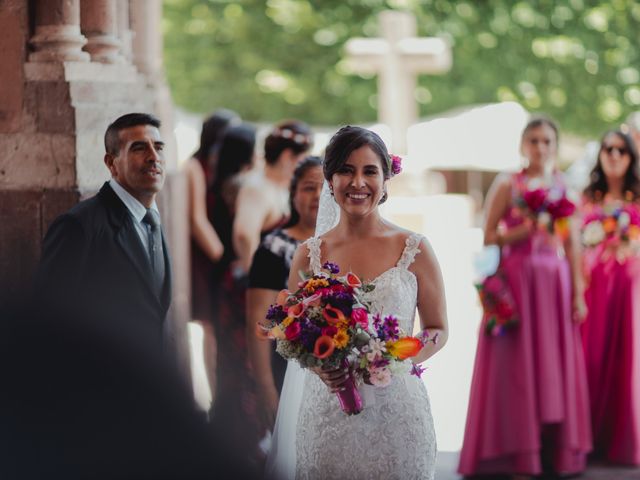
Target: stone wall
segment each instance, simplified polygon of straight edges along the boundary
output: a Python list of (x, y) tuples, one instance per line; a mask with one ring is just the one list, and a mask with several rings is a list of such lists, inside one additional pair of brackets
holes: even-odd
[(150, 0), (0, 0), (0, 29), (3, 33), (0, 45), (0, 170), (0, 307), (15, 299), (29, 285), (40, 254), (43, 236), (53, 220), (80, 200), (95, 193), (110, 176), (103, 162), (104, 151), (103, 136), (108, 124), (124, 113), (142, 111), (154, 113), (163, 121), (162, 135), (167, 144), (167, 183), (159, 202), (169, 241), (176, 280), (173, 304), (167, 330), (186, 373), (189, 363), (185, 321), (189, 319), (188, 231), (185, 182), (178, 171), (172, 121), (172, 104), (162, 69), (161, 38), (158, 26), (161, 15), (161, 2)]

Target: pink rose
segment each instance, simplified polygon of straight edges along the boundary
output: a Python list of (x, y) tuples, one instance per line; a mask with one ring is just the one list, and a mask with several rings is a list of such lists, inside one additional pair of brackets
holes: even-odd
[(524, 192), (523, 197), (524, 200), (530, 210), (535, 213), (538, 213), (543, 206), (546, 199), (547, 193), (546, 189), (537, 189), (533, 190), (529, 190)]
[(285, 336), (287, 340), (291, 341), (295, 340), (300, 336), (301, 332), (301, 326), (299, 322), (295, 321), (294, 320), (285, 330)]
[(337, 327), (333, 326), (326, 326), (321, 329), (322, 336), (323, 335), (325, 335), (333, 338), (333, 337), (338, 331)]
[(356, 308), (352, 310), (351, 317), (352, 325), (356, 326), (360, 326), (365, 329), (368, 325), (368, 315), (367, 311), (363, 308)]
[(556, 201), (548, 205), (548, 210), (552, 217), (552, 218), (556, 219), (563, 218), (571, 216), (574, 212), (576, 208), (574, 204), (569, 200), (565, 196)]

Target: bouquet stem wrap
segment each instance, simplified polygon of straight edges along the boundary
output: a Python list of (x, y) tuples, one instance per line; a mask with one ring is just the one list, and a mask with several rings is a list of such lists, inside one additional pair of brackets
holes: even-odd
[[(363, 409), (363, 403), (362, 398), (358, 390), (352, 373), (349, 373), (349, 376), (342, 386), (345, 389), (336, 393), (342, 409), (347, 415), (352, 415), (359, 414)], [(348, 362), (344, 362), (344, 367), (348, 366)]]

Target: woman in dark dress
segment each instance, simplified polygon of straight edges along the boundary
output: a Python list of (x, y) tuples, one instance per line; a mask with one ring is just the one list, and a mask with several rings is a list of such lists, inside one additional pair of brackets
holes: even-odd
[(236, 214), (236, 200), (238, 191), (248, 171), (253, 166), (256, 134), (254, 126), (244, 124), (229, 128), (221, 144), (213, 187), (214, 195), (212, 213), (212, 221), (224, 247), (224, 252), (220, 260), (213, 268), (213, 292), (214, 325), (217, 347), (215, 400), (209, 418), (215, 435), (229, 447), (248, 467), (257, 471), (260, 467), (258, 444), (262, 434), (256, 413), (254, 388), (249, 369), (245, 332), (245, 304), (246, 276), (238, 276), (237, 259), (232, 240), (233, 226)]
[(189, 210), (189, 224), (191, 240), (191, 293), (192, 307), (191, 318), (201, 324), (203, 329), (203, 353), (205, 368), (213, 400), (216, 381), (215, 371), (216, 343), (213, 329), (212, 286), (212, 270), (223, 254), (224, 247), (212, 223), (212, 214), (214, 199), (213, 185), (219, 149), (226, 130), (231, 126), (240, 123), (240, 118), (235, 112), (220, 108), (203, 122), (200, 139), (200, 146), (185, 166), (188, 190)]
[(278, 292), (286, 287), (293, 254), (300, 243), (313, 235), (323, 181), (321, 159), (310, 156), (300, 163), (294, 172), (290, 188), (290, 202), (291, 218), (287, 225), (280, 229), (276, 229), (265, 235), (254, 255), (249, 275), (249, 286), (247, 292), (247, 339), (257, 391), (259, 416), (267, 429), (271, 430), (274, 423), (287, 362), (275, 352), (275, 345), (260, 335), (259, 327), (269, 306), (275, 302)]

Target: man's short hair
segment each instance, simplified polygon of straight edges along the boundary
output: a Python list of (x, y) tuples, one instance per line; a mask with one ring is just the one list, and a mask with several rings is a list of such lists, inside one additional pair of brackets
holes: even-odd
[(160, 120), (151, 114), (143, 113), (131, 113), (121, 116), (109, 125), (105, 133), (104, 141), (106, 153), (113, 155), (118, 155), (120, 148), (120, 143), (119, 134), (121, 130), (135, 126), (142, 125), (150, 125), (154, 127), (159, 128), (161, 124)]

